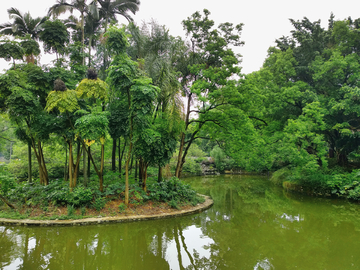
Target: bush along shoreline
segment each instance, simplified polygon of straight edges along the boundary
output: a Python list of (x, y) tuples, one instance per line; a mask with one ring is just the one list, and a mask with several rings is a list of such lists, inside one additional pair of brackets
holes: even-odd
[(324, 170), (318, 170), (310, 172), (298, 171), (298, 170), (285, 167), (273, 173), (270, 179), (274, 184), (279, 185), (290, 191), (301, 192), (310, 195), (334, 197), (347, 199), (353, 201), (360, 201), (360, 170), (354, 170), (351, 172), (347, 172), (340, 168), (336, 168)]
[(124, 197), (125, 183), (119, 179), (118, 174), (114, 173), (109, 173), (104, 175), (105, 185), (104, 192), (100, 192), (96, 181), (90, 182), (87, 187), (81, 184), (77, 185), (71, 192), (68, 183), (61, 179), (53, 180), (47, 186), (41, 185), (37, 180), (31, 183), (27, 182), (17, 183), (16, 179), (9, 173), (0, 176), (0, 218), (53, 220), (78, 219), (93, 217), (115, 216), (133, 214), (154, 214), (165, 211), (171, 211), (178, 209), (190, 208), (200, 203), (204, 202), (204, 198), (196, 193), (189, 185), (184, 183), (175, 177), (165, 180), (161, 182), (157, 182), (150, 178), (146, 193), (134, 179), (130, 186), (130, 199), (128, 207), (124, 204)]

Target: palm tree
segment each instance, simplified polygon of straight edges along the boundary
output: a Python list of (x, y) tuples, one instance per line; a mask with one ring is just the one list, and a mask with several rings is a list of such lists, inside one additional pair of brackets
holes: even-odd
[(12, 23), (11, 22), (0, 25), (0, 34), (10, 35), (15, 36), (20, 36), (24, 37), (28, 34), (30, 34), (31, 38), (38, 40), (39, 38), (39, 34), (41, 30), (41, 25), (49, 18), (43, 17), (32, 18), (29, 12), (24, 14), (15, 8), (11, 8), (7, 10), (10, 19), (14, 19)]
[[(95, 0), (95, 2), (99, 3), (100, 7), (99, 12), (102, 19), (104, 23), (104, 32), (108, 31), (107, 30), (110, 20), (117, 21), (116, 15), (120, 15), (126, 18), (130, 22), (134, 21), (133, 20), (129, 13), (130, 12), (134, 14), (139, 10), (140, 0)], [(103, 65), (101, 70), (104, 75), (108, 67), (108, 54), (106, 50), (104, 52)]]
[(107, 27), (110, 20), (115, 20), (116, 22), (116, 15), (120, 15), (126, 18), (129, 22), (133, 21), (132, 17), (129, 15), (129, 11), (134, 14), (139, 10), (140, 1), (138, 0), (97, 0), (97, 1), (100, 5), (100, 7), (99, 12), (105, 23), (104, 27), (105, 32), (107, 31)]
[[(93, 2), (89, 5), (86, 4), (86, 0), (72, 0), (71, 3), (66, 2), (66, 0), (57, 0), (57, 3), (50, 7), (49, 12), (48, 10), (48, 15), (52, 15), (56, 17), (65, 12), (70, 11), (71, 13), (75, 10), (79, 11), (81, 15), (80, 16), (81, 29), (82, 37), (81, 37), (83, 48), (84, 46), (85, 32), (84, 27), (85, 19), (85, 15), (92, 14), (94, 18), (98, 18), (98, 10), (95, 2)], [(85, 59), (83, 57), (83, 65)]]

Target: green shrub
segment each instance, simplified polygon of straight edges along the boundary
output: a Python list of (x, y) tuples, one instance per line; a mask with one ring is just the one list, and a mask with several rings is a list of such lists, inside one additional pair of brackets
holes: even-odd
[(224, 171), (225, 167), (225, 161), (226, 157), (225, 152), (218, 146), (216, 146), (211, 150), (210, 155), (213, 159), (214, 159), (217, 170), (221, 172)]
[(68, 205), (67, 208), (67, 216), (72, 217), (70, 216), (74, 216), (75, 212), (75, 209), (73, 205)]
[(124, 203), (120, 203), (118, 207), (120, 213), (124, 212), (126, 209), (126, 205)]
[(78, 186), (74, 188), (73, 191), (68, 193), (66, 199), (66, 203), (69, 204), (73, 205), (76, 207), (78, 207), (90, 204), (93, 198), (93, 193), (91, 189), (83, 187), (84, 186)]
[(99, 211), (105, 207), (106, 203), (106, 198), (102, 197), (98, 197), (100, 198), (96, 198), (92, 205), (97, 211)]
[(14, 176), (9, 172), (5, 169), (3, 169), (1, 173), (0, 171), (0, 193), (4, 195), (4, 196), (8, 196), (7, 195), (10, 190), (15, 188), (16, 184), (16, 180)]
[(171, 206), (171, 207), (176, 209), (180, 209), (176, 200), (173, 199), (168, 202), (169, 206)]
[(195, 191), (187, 184), (185, 184), (175, 177), (170, 178), (172, 179), (158, 183), (153, 184), (148, 186), (149, 194), (149, 199), (155, 201), (159, 201), (168, 202), (172, 201), (181, 202), (194, 202), (198, 203), (200, 200), (197, 195)]

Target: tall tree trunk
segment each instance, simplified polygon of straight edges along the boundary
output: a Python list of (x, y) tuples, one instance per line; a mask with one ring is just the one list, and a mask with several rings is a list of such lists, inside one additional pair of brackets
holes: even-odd
[(159, 164), (158, 171), (158, 182), (160, 183), (162, 180), (162, 168)]
[(125, 205), (128, 206), (129, 200), (129, 165), (131, 157), (132, 147), (133, 145), (131, 139), (132, 141), (132, 133), (130, 136), (130, 143), (127, 157), (125, 167)]
[(115, 172), (116, 170), (116, 151), (117, 143), (117, 139), (113, 138), (112, 156), (112, 171)]
[(135, 164), (135, 174), (134, 179), (135, 177), (135, 183), (138, 182), (138, 159), (136, 159)]
[(83, 183), (86, 188), (88, 183), (87, 164), (87, 159), (86, 146), (84, 145), (82, 146), (83, 156)]
[[(103, 175), (104, 161), (104, 145), (102, 142), (101, 157), (101, 165), (100, 172), (96, 165), (91, 153), (90, 148), (89, 146), (88, 151), (88, 153), (87, 151), (88, 157), (91, 161), (98, 176), (100, 184), (100, 192), (103, 187), (102, 186), (103, 178), (102, 173)], [(82, 140), (81, 142), (84, 148), (86, 149), (85, 144)]]
[(138, 172), (138, 179), (139, 177), (138, 181), (139, 187), (141, 187), (143, 182), (142, 167), (142, 165), (139, 161), (138, 170), (139, 174)]
[(134, 156), (132, 153), (131, 157), (130, 170), (129, 168), (130, 172), (129, 174), (131, 175), (132, 174), (133, 164)]
[(184, 145), (185, 135), (184, 131), (181, 135), (180, 147), (179, 150), (177, 164), (175, 173), (175, 177), (180, 178), (182, 169), (182, 165), (181, 164), (183, 151)]
[(68, 152), (68, 148), (66, 145), (65, 149), (66, 151), (65, 155), (65, 159), (64, 174), (64, 181), (68, 181), (68, 155), (67, 150)]
[(88, 146), (88, 152), (87, 150), (88, 158), (88, 164), (87, 168), (88, 172), (87, 170), (88, 177), (90, 177), (90, 172), (91, 158), (90, 159), (91, 152), (91, 148), (92, 147)]
[(77, 183), (77, 179), (79, 170), (79, 166), (81, 158), (81, 151), (80, 144), (78, 144), (78, 150), (76, 162), (77, 163), (73, 164), (74, 168), (73, 179), (73, 187), (76, 187)]
[(119, 169), (118, 169), (120, 177), (121, 179), (121, 170), (122, 162), (121, 147), (120, 149), (121, 141), (121, 137), (119, 137), (118, 150), (118, 155), (119, 159), (118, 164)]
[(33, 149), (38, 162), (39, 168), (39, 173), (40, 183), (44, 185), (47, 185), (48, 181), (46, 169), (45, 162), (43, 161), (43, 157), (41, 148), (41, 144), (39, 140), (37, 146), (34, 138), (31, 138), (32, 143), (32, 147)]
[[(119, 163), (119, 172), (121, 176), (122, 168), (121, 170), (122, 161), (124, 154), (127, 142), (128, 141), (124, 140), (124, 144), (121, 155), (120, 154)], [(120, 144), (119, 142), (119, 146), (120, 148)]]
[(77, 159), (76, 157), (77, 163), (73, 165), (74, 167), (74, 178), (73, 176), (74, 187), (75, 187), (77, 183), (77, 179), (79, 175), (79, 166), (78, 162), (80, 157), (81, 157), (81, 144), (78, 140), (77, 145)]
[(143, 189), (146, 193), (146, 187), (147, 173), (148, 163), (144, 162), (144, 161), (141, 157), (139, 160), (139, 174), (141, 177), (141, 182), (139, 182), (139, 184), (141, 183), (142, 190)]
[(182, 168), (185, 161), (185, 156), (183, 156), (183, 150), (185, 143), (185, 131), (187, 130), (189, 123), (190, 113), (190, 109), (192, 97), (192, 93), (190, 93), (188, 99), (186, 116), (185, 121), (185, 130), (181, 135), (181, 139), (178, 157), (176, 169), (175, 173), (175, 177), (180, 178), (181, 176)]
[(31, 183), (32, 181), (32, 164), (31, 149), (31, 145), (29, 141), (28, 146), (28, 182)]
[(73, 183), (73, 155), (72, 142), (70, 141), (68, 142), (69, 146), (69, 171), (68, 169), (69, 173), (69, 186), (71, 190), (72, 190), (74, 186)]
[(92, 40), (92, 36), (90, 33), (89, 42), (89, 48), (88, 46), (89, 52), (88, 66), (90, 69), (91, 65), (91, 50)]
[[(82, 40), (82, 53), (84, 56), (84, 43), (85, 45), (84, 40), (84, 12), (81, 12), (81, 24)], [(82, 65), (85, 65), (85, 58), (83, 55), (82, 58), (83, 56), (82, 61)]]
[(45, 161), (43, 151), (41, 144), (40, 140), (39, 142), (38, 140), (39, 152), (41, 161), (44, 177), (44, 184), (47, 185), (49, 184), (49, 182), (47, 170)]
[(102, 142), (101, 147), (101, 158), (100, 173), (99, 177), (100, 187), (100, 191), (103, 192), (103, 178), (104, 162), (104, 145)]

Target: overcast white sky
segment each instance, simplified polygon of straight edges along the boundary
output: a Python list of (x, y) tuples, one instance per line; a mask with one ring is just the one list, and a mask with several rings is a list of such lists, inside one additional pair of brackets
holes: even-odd
[[(184, 32), (181, 23), (181, 21), (192, 15), (196, 11), (201, 11), (205, 8), (211, 12), (210, 18), (214, 20), (217, 25), (224, 22), (230, 22), (235, 24), (244, 23), (242, 35), (242, 39), (246, 44), (237, 51), (243, 55), (243, 73), (249, 73), (259, 69), (262, 65), (264, 60), (267, 55), (267, 49), (275, 44), (274, 41), (284, 35), (289, 36), (292, 29), (289, 19), (300, 20), (304, 17), (308, 17), (312, 21), (321, 20), (323, 26), (327, 27), (328, 20), (332, 11), (335, 15), (335, 19), (344, 19), (350, 16), (355, 19), (360, 17), (360, 2), (353, 0), (331, 1), (319, 0), (301, 0), (296, 1), (288, 0), (251, 0), (246, 1), (226, 0), (219, 1), (201, 0), (184, 0), (180, 1), (160, 0), (141, 0), (140, 11), (132, 18), (140, 25), (142, 21), (149, 21), (152, 17), (160, 24), (166, 26), (170, 31), (171, 35), (184, 37)], [(6, 10), (11, 7), (17, 8), (23, 12), (30, 11), (31, 17), (45, 16), (49, 7), (56, 2), (54, 0), (13, 0), (2, 3), (0, 10), (0, 24), (10, 21)], [(9, 67), (10, 64), (0, 59), (0, 70)], [(48, 58), (44, 55), (41, 59), (41, 63), (45, 64)], [(120, 21), (126, 23), (125, 19)]]

